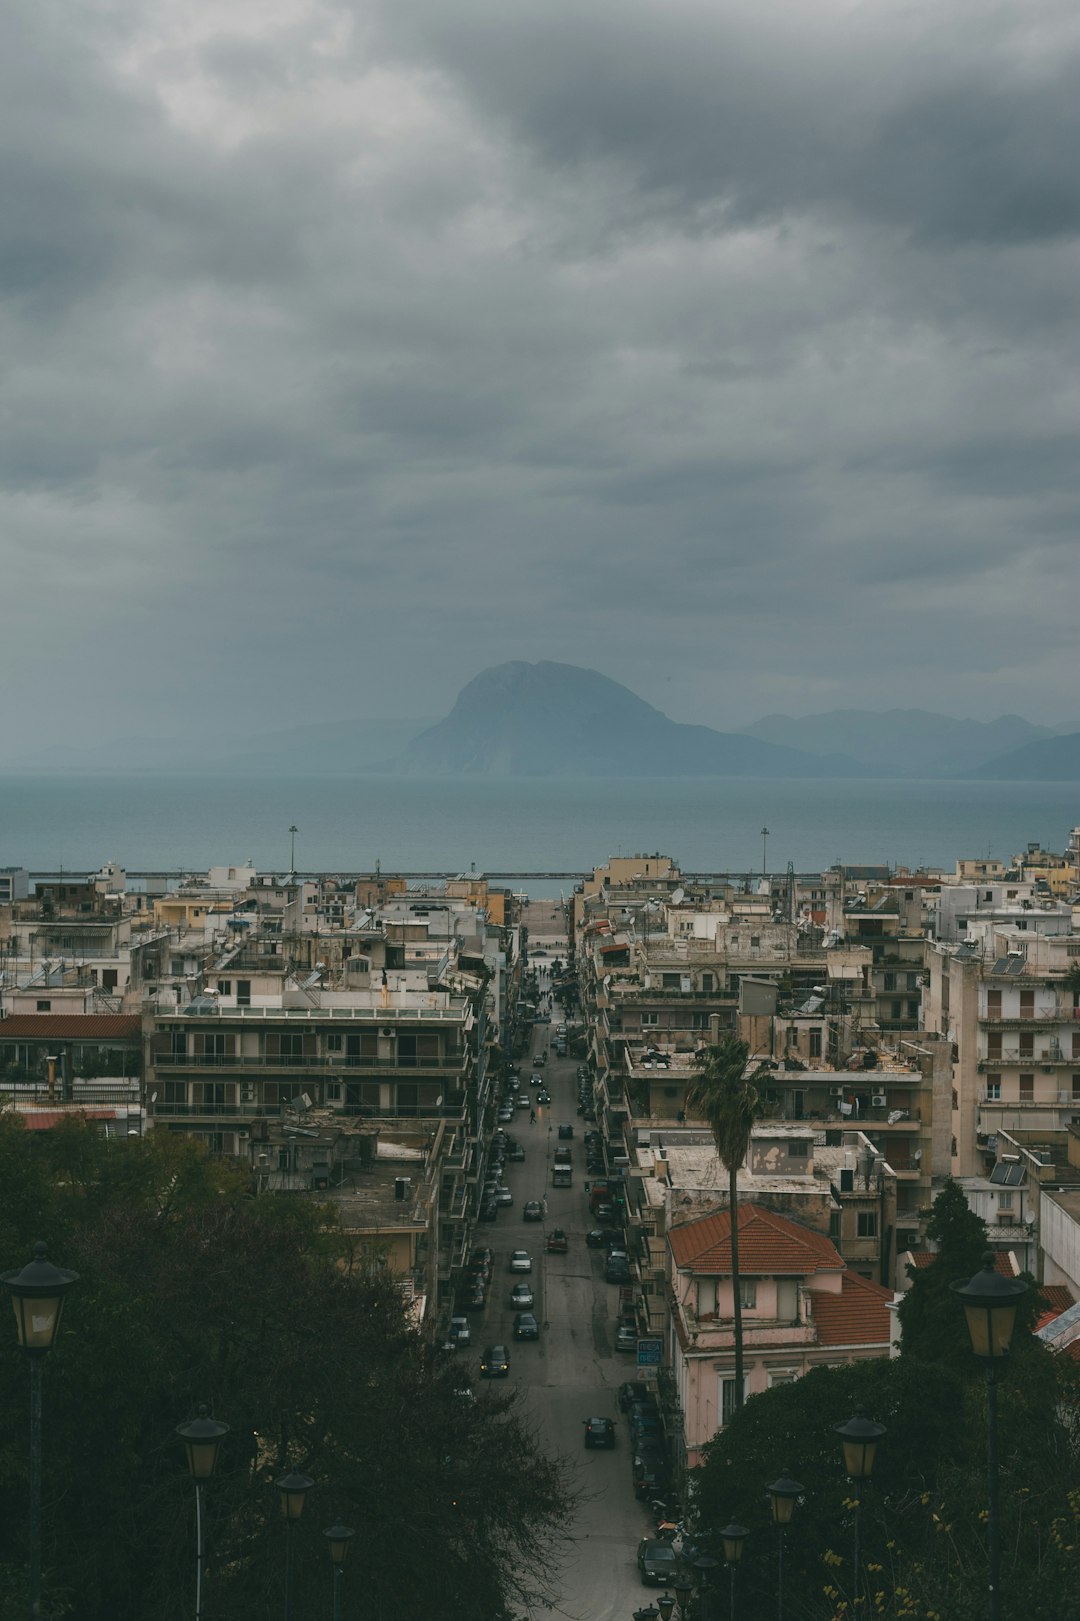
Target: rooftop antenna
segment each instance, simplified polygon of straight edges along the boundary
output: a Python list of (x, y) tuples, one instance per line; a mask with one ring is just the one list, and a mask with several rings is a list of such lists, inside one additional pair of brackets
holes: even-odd
[(769, 830), (767, 826), (762, 826), (761, 833), (763, 844), (763, 858), (762, 875), (763, 879), (767, 878), (767, 842), (769, 835)]
[(290, 835), (290, 877), (295, 881), (295, 836), (300, 829), (293, 823), (288, 830)]

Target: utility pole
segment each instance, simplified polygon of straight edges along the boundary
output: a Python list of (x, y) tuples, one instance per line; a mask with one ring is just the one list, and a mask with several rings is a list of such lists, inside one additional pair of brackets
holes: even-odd
[(767, 842), (769, 835), (769, 830), (767, 826), (763, 826), (761, 830), (761, 834), (763, 842), (763, 861), (762, 874), (763, 878), (767, 878)]

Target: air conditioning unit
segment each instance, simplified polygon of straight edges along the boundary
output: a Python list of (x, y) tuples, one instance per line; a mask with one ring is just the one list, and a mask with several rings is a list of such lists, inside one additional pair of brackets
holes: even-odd
[(392, 1037), (395, 1033), (395, 1026), (389, 1026), (387, 1027), (381, 1027), (381, 1033), (383, 1037)]
[(835, 1103), (839, 1103), (843, 1101), (844, 1097), (844, 1090), (842, 1087), (832, 1088), (830, 1096)]
[(872, 1106), (876, 1108), (883, 1108), (886, 1104), (886, 1094), (872, 1094), (871, 1101)]
[(244, 1129), (239, 1129), (236, 1134), (237, 1140), (239, 1142), (245, 1142), (249, 1140), (250, 1134), (248, 1130)]

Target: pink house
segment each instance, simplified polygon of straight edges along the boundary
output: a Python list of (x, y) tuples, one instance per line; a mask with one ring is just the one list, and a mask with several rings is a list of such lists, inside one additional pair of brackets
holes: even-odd
[[(793, 1381), (813, 1366), (890, 1355), (892, 1291), (850, 1272), (829, 1238), (761, 1205), (741, 1202), (738, 1207), (745, 1385), (747, 1396)], [(672, 1283), (670, 1361), (682, 1411), (686, 1467), (697, 1466), (702, 1448), (731, 1417), (735, 1399), (732, 1267), (730, 1242), (731, 1212), (726, 1208), (676, 1227), (668, 1232)]]

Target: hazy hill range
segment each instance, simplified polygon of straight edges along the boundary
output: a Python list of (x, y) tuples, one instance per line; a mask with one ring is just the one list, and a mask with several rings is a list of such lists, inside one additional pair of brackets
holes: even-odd
[(984, 762), (976, 770), (967, 771), (962, 775), (989, 780), (1042, 781), (1080, 781), (1080, 731), (1033, 742)]
[(920, 710), (895, 709), (879, 713), (857, 710), (838, 710), (800, 718), (772, 714), (744, 729), (747, 735), (814, 753), (846, 752), (878, 774), (914, 777), (980, 776), (983, 763), (1042, 740), (1054, 740), (1057, 729), (1033, 724), (1019, 716), (1007, 715), (988, 722), (954, 718)]
[(827, 758), (752, 737), (677, 723), (619, 684), (593, 670), (560, 663), (514, 661), (484, 670), (463, 688), (449, 716), (417, 737), (386, 769), (426, 775), (659, 777), (748, 776), (783, 778), (868, 775), (865, 769), (851, 759)]

